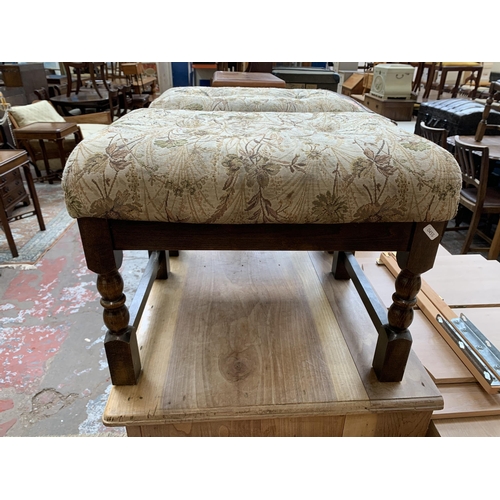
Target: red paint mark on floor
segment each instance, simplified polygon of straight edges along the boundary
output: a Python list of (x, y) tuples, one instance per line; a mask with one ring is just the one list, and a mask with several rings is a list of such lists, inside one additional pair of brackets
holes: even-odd
[(0, 400), (0, 412), (6, 411), (13, 408), (14, 407), (14, 403), (12, 399), (11, 401), (10, 399), (8, 400)]
[(61, 325), (56, 328), (39, 326), (3, 328), (3, 348), (0, 354), (0, 384), (4, 387), (13, 387), (20, 392), (35, 386), (44, 374), (46, 361), (55, 355), (60, 349), (68, 334), (68, 326)]
[(66, 264), (66, 257), (61, 257), (55, 260), (45, 261), (42, 260), (43, 264), (39, 266), (37, 271), (33, 272), (20, 272), (17, 276), (13, 278), (4, 294), (3, 299), (10, 301), (28, 301), (32, 302), (42, 299), (48, 290), (54, 288), (59, 276)]
[(0, 437), (4, 437), (12, 426), (17, 422), (17, 419), (15, 418), (3, 424), (0, 424)]

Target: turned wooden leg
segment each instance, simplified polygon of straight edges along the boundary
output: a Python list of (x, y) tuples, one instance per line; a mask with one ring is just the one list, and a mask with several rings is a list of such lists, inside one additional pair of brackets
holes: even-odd
[(414, 274), (405, 269), (398, 276), (395, 284), (396, 292), (392, 295), (393, 303), (388, 310), (388, 324), (382, 325), (379, 329), (379, 334), (374, 357), (373, 366), (379, 380), (397, 382), (402, 380), (412, 343), (412, 338), (408, 328), (413, 320), (413, 309), (417, 301), (416, 297), (420, 289), (421, 283), (420, 275)]
[(101, 304), (103, 308), (103, 320), (108, 329), (105, 338), (105, 350), (113, 385), (132, 385), (137, 383), (141, 368), (138, 346), (134, 327), (130, 325), (130, 318), (129, 311), (126, 305), (126, 298), (123, 292), (123, 281), (118, 269), (121, 262), (121, 252), (114, 252), (107, 220), (103, 219), (84, 218), (78, 220), (79, 227), (88, 268), (97, 274), (97, 288), (101, 296)]
[(346, 280), (350, 279), (349, 273), (346, 267), (346, 253), (341, 251), (336, 251), (333, 253), (332, 272), (333, 275), (336, 280)]
[(417, 301), (417, 296), (421, 286), (421, 274), (432, 268), (442, 235), (446, 226), (444, 222), (437, 223), (416, 223), (410, 250), (406, 252), (397, 252), (397, 260), (401, 270), (396, 280), (395, 286), (396, 290), (392, 297), (393, 303), (388, 310), (388, 323), (380, 327), (373, 363), (373, 367), (378, 379), (385, 382), (397, 382), (402, 380), (410, 351), (412, 340), (409, 328), (413, 319), (413, 309)]
[[(159, 251), (158, 260), (158, 269), (156, 275), (156, 279), (168, 279), (170, 271), (170, 266), (169, 257), (170, 255), (168, 251), (162, 250), (164, 251)], [(149, 258), (152, 255), (153, 251), (148, 251)]]

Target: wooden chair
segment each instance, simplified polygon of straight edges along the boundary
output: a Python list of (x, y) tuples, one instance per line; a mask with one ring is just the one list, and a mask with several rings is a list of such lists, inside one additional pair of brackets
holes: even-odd
[(430, 65), (429, 70), (428, 78), (423, 96), (424, 100), (428, 98), (431, 90), (433, 89), (438, 91), (437, 99), (438, 101), (445, 90), (446, 80), (449, 72), (457, 72), (457, 76), (455, 84), (450, 90), (453, 98), (457, 97), (463, 73), (468, 72), (472, 73), (469, 79), (474, 81), (474, 88), (471, 92), (471, 98), (475, 97), (480, 81), (483, 68), (483, 64), (479, 62), (441, 62), (437, 63), (425, 63)]
[(36, 96), (38, 100), (50, 100), (49, 94), (46, 88), (42, 87), (33, 91)]
[[(11, 107), (8, 112), (9, 121), (14, 131), (24, 126), (37, 122), (68, 122), (78, 124), (84, 137), (95, 131), (96, 126), (103, 126), (111, 123), (110, 111), (72, 116), (61, 116), (50, 102), (51, 101), (41, 100), (33, 102), (31, 105)], [(37, 177), (42, 176), (37, 163), (41, 164), (44, 159), (43, 152), (36, 141), (24, 141), (23, 145), (30, 157), (34, 165)], [(59, 160), (60, 153), (53, 143), (50, 142), (46, 145), (45, 150), (48, 160)], [(67, 155), (70, 153), (77, 143), (73, 140), (65, 140), (63, 144)], [(33, 106), (39, 103), (46, 103), (38, 110), (35, 114)], [(38, 115), (39, 119), (35, 120)]]
[(122, 115), (121, 101), (120, 98), (121, 89), (114, 89), (108, 91), (110, 121), (112, 122), (116, 119), (120, 118)]
[[(109, 88), (107, 80), (107, 65), (103, 62), (63, 62), (68, 81), (67, 92), (67, 97), (70, 97), (73, 91), (77, 94), (79, 93), (80, 89), (84, 87), (83, 80), (84, 76), (90, 79), (93, 88), (100, 98), (102, 95), (99, 89), (98, 80), (101, 80), (106, 90), (109, 91)], [(76, 76), (75, 88), (73, 89), (73, 78)]]
[(491, 129), (500, 130), (500, 125), (496, 125), (488, 124), (487, 122), (493, 102), (495, 101), (500, 102), (500, 80), (491, 83), (490, 88), (490, 92), (485, 105), (481, 120), (478, 125), (475, 135), (475, 139), (477, 142), (481, 142), (484, 136), (487, 129)]
[[(461, 252), (463, 254), (470, 251), (489, 250), (488, 259), (493, 260), (497, 259), (500, 251), (500, 224), (498, 224), (493, 240), (477, 228), (482, 214), (500, 214), (500, 188), (488, 186), (489, 168), (489, 149), (485, 146), (468, 144), (460, 141), (459, 136), (455, 136), (455, 156), (462, 172), (463, 185), (460, 196), (460, 204), (472, 212), (472, 217)], [(489, 248), (476, 248), (471, 246), (473, 238), (475, 234), (491, 244)]]
[[(434, 63), (418, 62), (417, 65), (417, 70), (414, 77), (412, 84), (412, 92), (419, 94), (422, 83), (422, 80), (425, 70), (427, 70), (427, 81), (431, 73), (431, 69)], [(424, 85), (425, 87), (425, 83), (423, 81)]]
[(127, 80), (127, 85), (131, 86), (134, 94), (153, 94), (156, 83), (156, 76), (149, 76), (145, 75), (144, 67), (142, 63), (121, 63), (120, 68)]
[(121, 87), (122, 98), (124, 106), (123, 107), (124, 110), (123, 115), (130, 111), (137, 109), (145, 108), (149, 107), (150, 101), (149, 102), (150, 96), (149, 94), (134, 94), (131, 85), (125, 85)]
[(426, 125), (424, 121), (421, 121), (420, 126), (420, 135), (423, 137), (448, 150), (447, 140), (448, 132), (445, 128), (434, 128)]

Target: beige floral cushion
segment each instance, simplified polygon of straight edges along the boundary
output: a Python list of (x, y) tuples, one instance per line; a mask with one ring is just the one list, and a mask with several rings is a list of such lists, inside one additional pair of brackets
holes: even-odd
[(460, 170), (453, 156), (442, 148), (416, 135), (406, 132), (379, 114), (361, 112), (295, 113), (211, 112), (149, 108), (132, 112), (76, 147), (67, 162), (63, 178), (67, 209), (72, 217), (86, 217), (210, 224), (279, 223), (319, 223), (445, 221), (455, 217), (461, 184)]
[(281, 112), (331, 112), (364, 111), (363, 107), (353, 100), (331, 91), (322, 89), (291, 89), (269, 88), (233, 87), (174, 87), (166, 91), (151, 103), (150, 108), (195, 110), (204, 111)]

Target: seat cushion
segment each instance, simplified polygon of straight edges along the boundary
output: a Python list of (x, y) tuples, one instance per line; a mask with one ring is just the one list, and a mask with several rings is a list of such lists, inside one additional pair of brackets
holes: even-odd
[(214, 112), (150, 109), (132, 112), (76, 147), (67, 162), (62, 182), (68, 211), (72, 217), (87, 217), (211, 224), (296, 223), (400, 222), (446, 221), (454, 217), (457, 209), (461, 184), (461, 171), (452, 155), (433, 143), (399, 128), (394, 123), (378, 114), (362, 112), (332, 113), (276, 113)]
[(360, 104), (351, 99), (331, 91), (322, 89), (292, 89), (270, 88), (240, 87), (174, 87), (166, 91), (151, 103), (150, 108), (195, 110), (206, 111), (281, 112), (332, 112), (363, 111), (364, 109)]
[(49, 101), (38, 101), (38, 102), (22, 106), (14, 106), (10, 108), (9, 113), (12, 115), (19, 127), (23, 127), (38, 122), (65, 122), (64, 118), (56, 111)]

